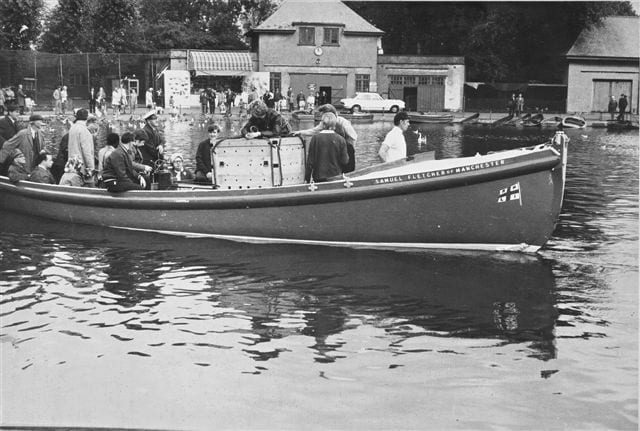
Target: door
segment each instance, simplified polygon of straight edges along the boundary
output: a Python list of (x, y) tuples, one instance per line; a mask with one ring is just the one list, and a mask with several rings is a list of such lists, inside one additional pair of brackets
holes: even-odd
[(591, 109), (592, 112), (608, 112), (608, 105), (611, 95), (615, 97), (617, 102), (622, 94), (626, 94), (629, 100), (632, 88), (632, 81), (628, 80), (593, 80), (593, 95)]
[(417, 97), (418, 91), (417, 87), (404, 87), (402, 100), (404, 100), (405, 104), (405, 109), (409, 111), (417, 111)]
[(319, 90), (321, 97), (323, 92), (325, 93), (325, 97), (323, 102), (324, 104), (328, 104), (332, 103), (332, 87), (328, 86), (321, 86), (320, 85)]

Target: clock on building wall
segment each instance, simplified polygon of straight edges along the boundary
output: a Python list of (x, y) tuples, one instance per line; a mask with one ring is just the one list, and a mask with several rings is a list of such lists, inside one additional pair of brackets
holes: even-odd
[(323, 54), (323, 51), (321, 47), (316, 47), (314, 50), (315, 55), (320, 56)]

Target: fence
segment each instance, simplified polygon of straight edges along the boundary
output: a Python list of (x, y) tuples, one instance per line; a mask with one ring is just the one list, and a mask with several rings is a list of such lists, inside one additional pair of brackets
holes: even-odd
[[(27, 96), (31, 97), (38, 106), (50, 106), (52, 102), (52, 95), (56, 85), (66, 85), (69, 97), (78, 101), (78, 105), (86, 101), (91, 87), (103, 87), (109, 98), (114, 85), (118, 85), (124, 78), (136, 78), (139, 83), (139, 89), (154, 88), (157, 77), (167, 63), (166, 56), (159, 54), (126, 54), (90, 53), (56, 54), (33, 51), (14, 51), (0, 50), (0, 88), (13, 87), (22, 84)], [(144, 91), (138, 91), (138, 100), (144, 102)]]

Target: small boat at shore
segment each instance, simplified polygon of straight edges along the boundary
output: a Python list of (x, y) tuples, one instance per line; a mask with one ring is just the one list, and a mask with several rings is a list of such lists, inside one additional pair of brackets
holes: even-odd
[(13, 182), (0, 175), (0, 205), (6, 210), (76, 224), (92, 225), (193, 237), (208, 237), (255, 243), (289, 243), (383, 249), (436, 249), (535, 252), (551, 237), (561, 210), (564, 189), (568, 139), (563, 132), (558, 132), (550, 142), (529, 147), (461, 158), (434, 160), (432, 154), (424, 157), (420, 154), (409, 158), (364, 168), (327, 182), (304, 184), (305, 147), (299, 136), (268, 139), (229, 138), (219, 141), (213, 153), (213, 185), (178, 184), (177, 189), (111, 193), (103, 189), (42, 184), (25, 181)]
[(567, 116), (562, 118), (562, 122), (561, 123), (562, 127), (567, 128), (585, 128), (586, 126), (586, 120), (583, 118), (579, 116)]
[(534, 114), (530, 116), (530, 117), (523, 121), (522, 125), (525, 127), (540, 127), (544, 118), (543, 114), (539, 113)]
[(451, 123), (453, 120), (453, 114), (429, 113), (409, 113), (409, 118), (411, 122), (416, 123)]

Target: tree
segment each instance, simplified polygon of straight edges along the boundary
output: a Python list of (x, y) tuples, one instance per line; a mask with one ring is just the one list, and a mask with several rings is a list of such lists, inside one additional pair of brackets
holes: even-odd
[(40, 23), (44, 10), (44, 0), (2, 0), (0, 3), (0, 49), (19, 50), (28, 50), (31, 46), (35, 45), (42, 29)]
[(47, 18), (46, 23), (46, 27), (41, 38), (41, 42), (40, 49), (46, 52), (59, 53), (75, 53), (92, 51), (93, 45), (93, 27), (92, 6), (89, 0), (59, 0), (57, 5), (51, 12)]
[(93, 44), (95, 51), (104, 53), (125, 52), (135, 52), (140, 50), (139, 38), (140, 32), (138, 24), (140, 20), (136, 0), (110, 0), (108, 1), (98, 1), (97, 6), (92, 16), (93, 20), (94, 36)]
[(603, 2), (347, 2), (348, 6), (386, 33), (381, 40), (386, 54), (441, 55), (465, 56), (468, 80), (507, 81), (540, 80), (552, 82), (560, 81), (564, 68), (563, 63), (565, 54), (583, 29), (601, 22), (603, 17), (611, 15), (635, 15), (630, 2)]

